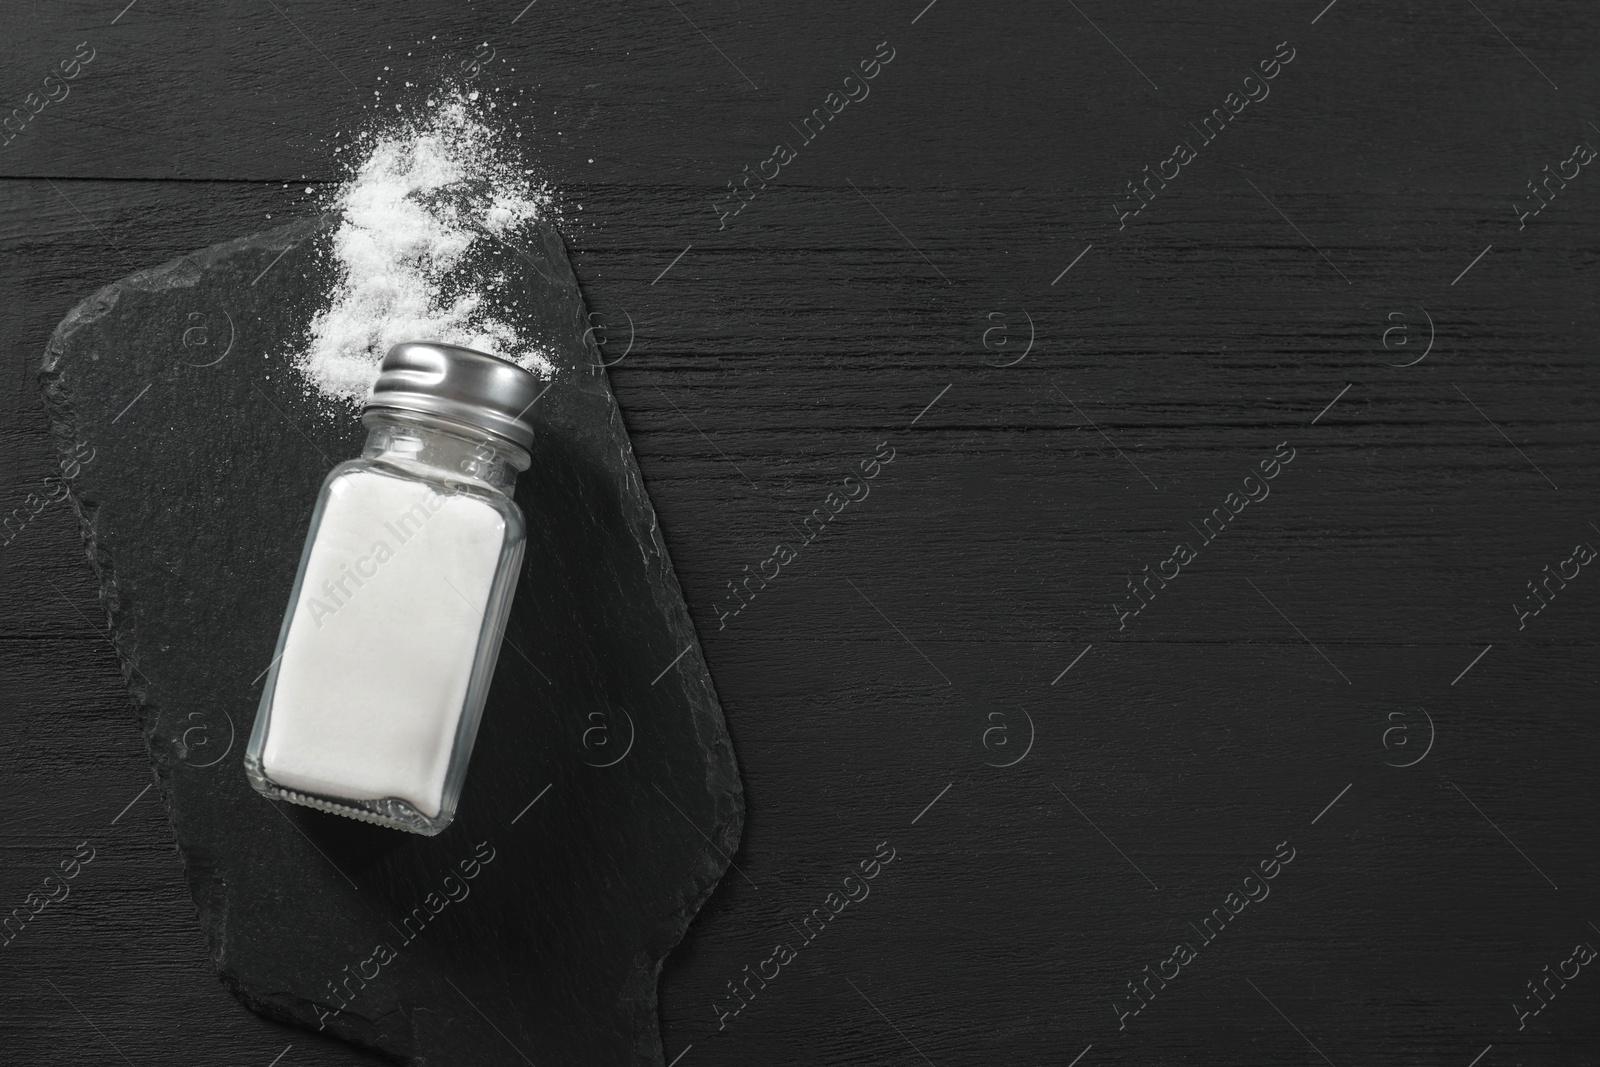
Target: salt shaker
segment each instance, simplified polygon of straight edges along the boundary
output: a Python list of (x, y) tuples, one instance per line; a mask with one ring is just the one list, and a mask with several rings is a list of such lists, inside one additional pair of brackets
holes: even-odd
[(511, 362), (455, 345), (408, 341), (390, 348), (361, 417), (369, 432), (361, 457), (335, 466), (321, 487), (246, 754), (246, 774), (258, 793), (431, 837), (453, 820), (498, 653), (526, 540), (523, 514), (511, 498), (516, 474), (529, 466), (533, 431), (529, 410), (541, 391), (542, 381)]

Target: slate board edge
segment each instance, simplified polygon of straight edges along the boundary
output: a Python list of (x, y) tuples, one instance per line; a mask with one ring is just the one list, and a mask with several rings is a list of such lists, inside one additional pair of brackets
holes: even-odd
[[(154, 738), (161, 709), (150, 701), (147, 689), (137, 678), (137, 647), (132, 632), (132, 609), (125, 610), (113, 560), (100, 546), (95, 530), (99, 504), (85, 497), (69, 481), (67, 500), (78, 522), (88, 561), (98, 583), (98, 597), (108, 617), (108, 636), (117, 656), (119, 670), (134, 707), (163, 808), (207, 950), (219, 982), (246, 1007), (269, 1018), (308, 1028), (316, 1021), (315, 1003), (280, 990), (277, 995), (298, 1005), (299, 1011), (255, 996), (240, 982), (221, 957), (219, 944), (210, 935), (213, 913), (226, 918), (226, 888), (221, 872), (184, 848), (176, 829), (170, 798), (168, 760)], [(79, 438), (77, 417), (63, 362), (69, 337), (113, 311), (125, 289), (156, 291), (197, 282), (205, 264), (269, 238), (286, 250), (318, 229), (318, 220), (302, 220), (262, 235), (247, 236), (199, 250), (160, 265), (144, 268), (105, 286), (71, 308), (52, 333), (37, 377), (53, 440), (62, 457), (69, 455)], [(390, 1056), (392, 1052), (346, 1033), (342, 1038)]]
[[(708, 850), (700, 853), (702, 864), (695, 891), (687, 896), (677, 911), (663, 918), (656, 928), (656, 943), (660, 945), (653, 961), (634, 968), (633, 982), (647, 1011), (643, 1018), (634, 1018), (634, 1048), (639, 1061), (660, 1066), (666, 1059), (660, 1035), (658, 994), (660, 975), (672, 950), (680, 944), (695, 916), (718, 888), (740, 846), (745, 812), (744, 789), (726, 718), (696, 627), (664, 539), (658, 516), (643, 481), (619, 403), (611, 389), (605, 363), (591, 332), (585, 329), (581, 336), (607, 394), (612, 397), (612, 420), (618, 424), (618, 436), (649, 523), (648, 540), (655, 554), (644, 562), (651, 574), (658, 606), (669, 621), (693, 637), (690, 653), (701, 669), (696, 672), (673, 672), (686, 689), (701, 689), (705, 703), (690, 701), (691, 708), (707, 708), (706, 714), (694, 714), (695, 727), (706, 750), (719, 757), (706, 765), (707, 791), (717, 798), (717, 825), (708, 837)], [(545, 229), (546, 242), (561, 245), (561, 255), (548, 257), (570, 280), (584, 305), (588, 302), (558, 233), (553, 229)]]
[[(646, 559), (660, 606), (669, 620), (694, 636), (692, 652), (703, 672), (680, 684), (701, 690), (715, 714), (692, 717), (707, 749), (719, 757), (707, 766), (707, 787), (716, 799), (716, 822), (695, 874), (695, 889), (656, 926), (650, 956), (634, 967), (629, 984), (634, 999), (647, 1010), (633, 1017), (633, 1046), (639, 1062), (661, 1066), (665, 1061), (659, 1026), (659, 979), (669, 953), (680, 944), (695, 916), (718, 887), (741, 843), (745, 808), (742, 781), (726, 722), (694, 622), (676, 575), (624, 424), (620, 436), (648, 518), (653, 558)], [(133, 273), (99, 289), (72, 307), (51, 334), (37, 377), (51, 436), (62, 459), (68, 458), (79, 440), (78, 423), (63, 361), (69, 337), (114, 310), (124, 290), (157, 291), (196, 283), (208, 263), (248, 247), (289, 249), (326, 226), (323, 219), (305, 219), (269, 231), (233, 239)], [(226, 915), (226, 891), (220, 873), (183, 848), (173, 825), (166, 754), (153, 742), (161, 711), (137, 676), (137, 648), (132, 633), (132, 609), (123, 605), (113, 559), (100, 547), (96, 533), (99, 504), (67, 481), (67, 501), (78, 521), (86, 557), (94, 576), (120, 673), (137, 716), (167, 820), (203, 933), (210, 931), (212, 913)], [(249, 1009), (268, 1017), (313, 1030), (316, 1003), (280, 990), (277, 995), (300, 1010), (255, 996), (231, 972), (208, 935), (207, 948), (220, 983)], [(609, 393), (609, 378), (592, 334), (583, 339)], [(340, 1037), (392, 1057), (392, 1051), (343, 1033)], [(567, 256), (555, 259), (583, 296)], [(613, 393), (613, 420), (624, 422)]]

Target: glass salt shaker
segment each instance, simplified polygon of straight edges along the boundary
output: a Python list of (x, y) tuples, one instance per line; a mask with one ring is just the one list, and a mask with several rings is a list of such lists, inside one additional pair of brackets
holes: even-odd
[(266, 796), (430, 836), (440, 833), (453, 819), (489, 688), (525, 545), (525, 520), (511, 497), (517, 472), (528, 469), (534, 431), (529, 410), (541, 391), (541, 379), (513, 364), (470, 348), (410, 341), (389, 350), (361, 417), (369, 432), (362, 456), (333, 467), (320, 491), (244, 761), (254, 789)]

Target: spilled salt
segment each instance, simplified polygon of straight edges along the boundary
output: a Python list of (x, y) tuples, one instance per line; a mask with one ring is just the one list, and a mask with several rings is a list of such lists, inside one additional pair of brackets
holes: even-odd
[(548, 378), (555, 369), (543, 349), (519, 331), (500, 293), (506, 277), (474, 269), (470, 256), (487, 244), (516, 244), (518, 231), (549, 209), (550, 195), (500, 158), (491, 131), (475, 116), (465, 96), (445, 93), (428, 116), (406, 127), (371, 138), (353, 176), (339, 188), (329, 209), (341, 218), (331, 243), (337, 280), (326, 305), (312, 319), (307, 346), (295, 359), (295, 367), (322, 396), (354, 406), (366, 399), (388, 347), (404, 340), (425, 340), (456, 344), (492, 353)]

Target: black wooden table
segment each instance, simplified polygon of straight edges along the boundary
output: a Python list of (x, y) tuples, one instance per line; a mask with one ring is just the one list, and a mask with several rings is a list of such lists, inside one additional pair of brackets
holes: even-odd
[[(1595, 297), (1600, 11), (1581, 5), (1466, 2), (1202, 5), (1089, 3), (816, 5), (780, 11), (708, 2), (319, 4), (299, 0), (6, 4), (0, 218), (0, 512), (8, 517), (0, 553), (0, 912), (70, 887), (0, 948), (0, 1063), (332, 1065), (376, 1058), (250, 1014), (214, 980), (69, 509), (61, 503), (34, 373), (54, 322), (97, 286), (199, 247), (316, 213), (318, 189), (345, 176), (336, 145), (447, 77), (474, 78), (559, 198), (565, 235), (734, 737), (749, 805), (742, 850), (661, 979), (665, 1059), (679, 1063), (1444, 1064), (1600, 1063), (1600, 910), (1594, 791), (1597, 574)], [(731, 591), (815, 515), (813, 540), (750, 602)]]

